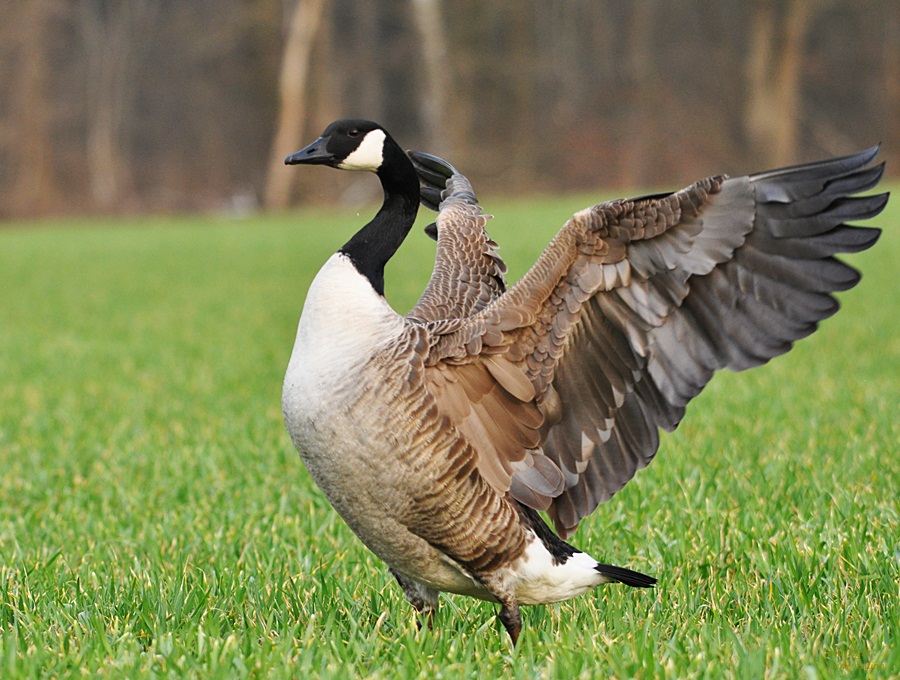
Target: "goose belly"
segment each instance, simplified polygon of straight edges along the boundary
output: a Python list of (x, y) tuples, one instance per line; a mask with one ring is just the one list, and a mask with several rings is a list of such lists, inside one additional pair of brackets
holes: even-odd
[(393, 568), (438, 590), (478, 594), (480, 587), (449, 558), (407, 529), (404, 521), (414, 503), (414, 492), (429, 484), (427, 468), (414, 458), (420, 446), (418, 426), (409, 407), (414, 389), (409, 380), (410, 363), (418, 360), (412, 348), (410, 329), (360, 275), (337, 254), (326, 265), (310, 287), (283, 388), (283, 408), (286, 426), (309, 472), (339, 514), (366, 546)]

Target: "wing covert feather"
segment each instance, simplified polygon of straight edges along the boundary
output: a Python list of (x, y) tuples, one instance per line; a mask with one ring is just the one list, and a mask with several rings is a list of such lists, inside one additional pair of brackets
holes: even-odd
[[(458, 425), (465, 436), (488, 436), (491, 456), (501, 456), (500, 466), (479, 463), (479, 470), (493, 468), (489, 481), (529, 506), (548, 511), (562, 537), (573, 533), (581, 519), (614, 494), (654, 457), (659, 444), (659, 427), (671, 432), (680, 422), (688, 402), (699, 393), (718, 369), (744, 370), (785, 352), (838, 308), (832, 293), (852, 287), (859, 279), (858, 272), (832, 256), (865, 249), (876, 242), (879, 230), (847, 226), (845, 220), (869, 219), (882, 211), (888, 195), (855, 197), (878, 182), (884, 165), (868, 167), (878, 150), (874, 148), (855, 155), (738, 178), (709, 177), (673, 194), (603, 203), (573, 215), (522, 280), (484, 308), (432, 338), (425, 373), (482, 371), (479, 393), (501, 395), (477, 414), (478, 426)], [(450, 397), (440, 397), (456, 415), (459, 410)], [(524, 416), (530, 405), (543, 420)], [(498, 431), (510, 427), (510, 437)]]
[[(424, 153), (411, 151), (409, 155), (423, 183), (422, 195), (424, 204), (439, 210), (435, 223), (425, 230), (438, 241), (433, 272), (424, 292), (415, 306), (406, 316), (411, 322), (423, 323), (443, 319), (464, 318), (484, 308), (506, 290), (506, 265), (497, 249), (497, 245), (486, 232), (485, 226), (490, 217), (484, 214), (467, 179), (442, 160)], [(431, 199), (438, 196), (438, 204), (433, 206)]]

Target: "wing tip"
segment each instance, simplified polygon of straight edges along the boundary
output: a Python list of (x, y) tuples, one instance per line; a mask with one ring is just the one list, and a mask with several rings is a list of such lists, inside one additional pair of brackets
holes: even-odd
[[(886, 206), (890, 198), (890, 191), (886, 192), (869, 197), (871, 201), (871, 204), (867, 206), (869, 208), (867, 213), (856, 219), (870, 219), (880, 214)], [(881, 164), (882, 169), (885, 164)]]
[(805, 172), (818, 171), (823, 177), (829, 175), (840, 176), (866, 166), (874, 160), (881, 148), (881, 142), (858, 152), (805, 163), (801, 163), (751, 174), (750, 179), (756, 182), (786, 175), (797, 174)]
[(415, 150), (407, 150), (407, 154), (420, 177), (428, 180), (430, 184), (438, 185), (442, 186), (452, 175), (457, 174), (457, 170), (448, 162), (443, 159), (432, 154)]

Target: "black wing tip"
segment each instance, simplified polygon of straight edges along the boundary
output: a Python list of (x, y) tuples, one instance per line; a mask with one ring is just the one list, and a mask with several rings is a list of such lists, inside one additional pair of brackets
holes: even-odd
[(882, 229), (875, 227), (866, 227), (852, 226), (853, 232), (858, 232), (858, 241), (850, 247), (846, 247), (842, 252), (849, 253), (860, 252), (871, 248), (880, 238), (882, 234)]
[(420, 202), (427, 208), (439, 212), (443, 192), (447, 187), (450, 180), (454, 175), (458, 174), (455, 168), (448, 162), (434, 155), (414, 150), (407, 150), (407, 154), (420, 181)]
[(890, 192), (885, 192), (880, 194), (864, 197), (869, 199), (868, 212), (860, 218), (854, 218), (857, 219), (869, 219), (878, 215), (884, 210), (890, 198)]
[(625, 568), (599, 563), (594, 567), (599, 573), (616, 581), (635, 588), (653, 588), (657, 583), (657, 579), (651, 576)]
[(822, 174), (833, 174), (837, 176), (843, 175), (867, 166), (875, 159), (881, 148), (881, 142), (858, 152), (805, 163), (801, 163), (750, 174), (751, 180), (757, 181), (764, 180), (786, 175), (817, 171)]
[(886, 167), (887, 161), (882, 161), (875, 165), (870, 168), (873, 178), (871, 186), (875, 186), (882, 178)]
[(857, 152), (825, 160), (820, 162), (832, 164), (844, 164), (851, 165), (855, 168), (860, 168), (869, 165), (876, 157), (880, 151), (882, 144), (879, 142), (867, 148)]
[(414, 150), (408, 150), (407, 154), (419, 175), (430, 180), (433, 178), (440, 180), (431, 183), (438, 184), (442, 184), (454, 174), (458, 174), (456, 170), (450, 163), (439, 157), (428, 153)]
[(879, 142), (855, 154), (851, 154), (847, 157), (849, 158), (865, 159), (860, 164), (861, 167), (869, 164), (876, 157), (880, 151), (882, 144), (879, 140)]
[(439, 211), (439, 207), (442, 200), (442, 190), (432, 186), (424, 185), (420, 187), (420, 201), (425, 207), (434, 211)]

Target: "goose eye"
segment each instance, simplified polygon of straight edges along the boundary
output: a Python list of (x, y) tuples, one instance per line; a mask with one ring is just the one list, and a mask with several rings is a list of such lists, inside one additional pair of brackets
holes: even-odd
[(360, 133), (359, 130), (354, 128), (348, 131), (348, 135), (351, 137), (358, 137)]

